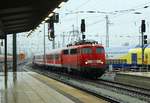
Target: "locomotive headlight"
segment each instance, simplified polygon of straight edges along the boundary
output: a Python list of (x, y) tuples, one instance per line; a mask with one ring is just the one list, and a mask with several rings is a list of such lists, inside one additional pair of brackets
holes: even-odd
[(84, 63), (87, 64), (92, 63), (92, 60), (88, 60)]
[(101, 63), (101, 60), (98, 60), (95, 62), (100, 63)]
[(105, 62), (100, 61), (102, 60), (97, 60), (97, 63), (99, 63), (103, 64)]

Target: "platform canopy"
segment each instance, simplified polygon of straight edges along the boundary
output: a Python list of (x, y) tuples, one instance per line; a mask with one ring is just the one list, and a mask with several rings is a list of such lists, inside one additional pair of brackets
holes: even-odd
[(56, 8), (57, 8), (60, 3), (68, 0), (1, 0), (0, 7), (0, 38), (4, 38), (4, 35), (10, 34), (17, 33), (25, 32), (33, 29), (37, 27), (44, 19), (50, 13)]

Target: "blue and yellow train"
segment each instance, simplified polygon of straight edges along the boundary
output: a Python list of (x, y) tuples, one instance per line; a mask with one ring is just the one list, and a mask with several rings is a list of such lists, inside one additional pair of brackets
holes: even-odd
[[(137, 47), (128, 47), (124, 48), (126, 47), (120, 48), (120, 47), (115, 49), (114, 51), (108, 50), (107, 48), (107, 64), (109, 65), (111, 64), (113, 68), (131, 68), (135, 67), (137, 68), (142, 66), (142, 50), (140, 46), (135, 46)], [(146, 46), (144, 52), (144, 59), (143, 63), (146, 67), (150, 68), (150, 44)]]

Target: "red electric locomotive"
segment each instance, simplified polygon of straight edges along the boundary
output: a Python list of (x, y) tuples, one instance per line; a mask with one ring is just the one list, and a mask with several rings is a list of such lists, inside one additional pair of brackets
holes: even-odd
[[(99, 77), (103, 74), (104, 74), (106, 67), (106, 63), (104, 47), (96, 42), (97, 41), (87, 41), (83, 40), (85, 41), (75, 42), (74, 44), (70, 44), (65, 48), (60, 49), (56, 49), (51, 52), (46, 54), (45, 65), (50, 67), (57, 68), (57, 70), (69, 72), (71, 72), (75, 73), (75, 72), (79, 74), (79, 73), (89, 77), (95, 77), (95, 78)], [(42, 58), (41, 56), (34, 56), (34, 60), (33, 58), (34, 63), (39, 65), (44, 64), (44, 60), (42, 55)], [(41, 60), (42, 59), (42, 62)]]

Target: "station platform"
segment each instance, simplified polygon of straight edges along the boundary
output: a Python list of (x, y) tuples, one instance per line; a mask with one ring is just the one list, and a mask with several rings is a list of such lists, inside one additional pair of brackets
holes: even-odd
[(24, 72), (19, 72), (17, 73), (8, 73), (8, 76), (5, 78), (1, 73), (0, 78), (0, 84), (4, 84), (2, 85), (0, 85), (0, 96), (1, 103), (74, 103), (74, 102), (64, 96), (51, 88), (50, 88), (46, 85), (29, 75), (28, 73)]
[(149, 83), (150, 79), (150, 72), (118, 72), (117, 74), (116, 72), (115, 81), (122, 83), (131, 85), (144, 88), (149, 89), (150, 89), (150, 81)]
[(107, 103), (106, 101), (102, 100), (101, 99), (74, 88), (59, 82), (54, 80), (47, 77), (34, 72), (19, 72), (15, 73), (9, 72), (7, 77), (2, 74), (4, 73), (0, 72), (0, 103), (86, 103), (90, 102), (95, 103)]

